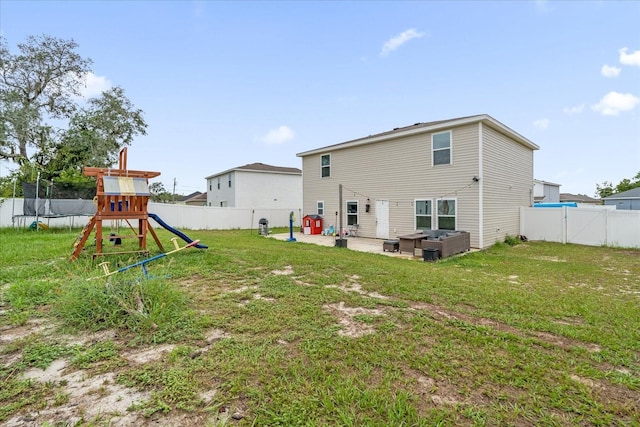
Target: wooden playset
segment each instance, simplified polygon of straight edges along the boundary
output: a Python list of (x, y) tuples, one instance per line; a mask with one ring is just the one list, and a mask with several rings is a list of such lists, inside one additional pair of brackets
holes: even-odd
[[(77, 259), (84, 247), (94, 228), (95, 228), (95, 249), (94, 258), (105, 254), (103, 250), (103, 221), (113, 221), (125, 220), (134, 235), (109, 235), (108, 238), (113, 241), (119, 241), (124, 238), (138, 238), (138, 250), (126, 252), (109, 252), (109, 254), (140, 253), (148, 255), (147, 244), (147, 231), (150, 232), (161, 251), (165, 251), (149, 223), (149, 214), (147, 208), (150, 195), (148, 183), (149, 178), (159, 177), (160, 172), (127, 170), (127, 149), (123, 148), (119, 154), (119, 169), (88, 167), (84, 167), (83, 172), (84, 176), (95, 176), (97, 183), (96, 196), (93, 201), (96, 206), (96, 213), (89, 221), (76, 241), (71, 259)], [(132, 226), (129, 220), (138, 220), (137, 229)]]

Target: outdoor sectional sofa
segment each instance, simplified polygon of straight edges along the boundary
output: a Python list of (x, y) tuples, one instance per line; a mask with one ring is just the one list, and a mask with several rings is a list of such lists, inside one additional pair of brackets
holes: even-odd
[(438, 235), (431, 235), (427, 233), (427, 237), (421, 241), (422, 250), (429, 249), (439, 249), (439, 258), (443, 258), (470, 250), (470, 236), (469, 232), (463, 231), (449, 231), (444, 233), (438, 233)]

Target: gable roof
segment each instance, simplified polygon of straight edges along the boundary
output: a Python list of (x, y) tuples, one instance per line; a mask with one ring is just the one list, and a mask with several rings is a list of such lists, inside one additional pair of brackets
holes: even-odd
[(300, 169), (291, 167), (284, 167), (276, 166), (260, 163), (252, 163), (246, 165), (237, 167), (230, 169), (205, 177), (205, 179), (208, 179), (227, 174), (234, 171), (247, 171), (252, 172), (273, 173), (286, 174), (301, 175), (302, 171)]
[(207, 201), (207, 193), (203, 193), (197, 192), (192, 194), (194, 194), (194, 195), (189, 197), (189, 196), (185, 198), (185, 202), (205, 201)]
[[(196, 191), (187, 195), (183, 196), (180, 197), (179, 201), (185, 201), (196, 197), (202, 194), (204, 194), (199, 191)], [(206, 197), (206, 192), (205, 195)]]
[(428, 133), (441, 130), (445, 130), (453, 127), (481, 122), (501, 133), (505, 134), (525, 146), (533, 150), (538, 150), (539, 146), (513, 130), (486, 114), (469, 116), (423, 123), (417, 123), (408, 126), (396, 128), (392, 130), (368, 136), (303, 152), (297, 154), (298, 157), (302, 157), (325, 152), (329, 150), (337, 150), (391, 139), (423, 133)]
[(582, 194), (577, 194), (577, 195), (569, 193), (560, 193), (559, 198), (560, 202), (568, 202), (591, 203), (601, 203), (600, 199), (596, 199)]
[(610, 196), (604, 198), (604, 200), (608, 200), (631, 199), (640, 199), (640, 187), (637, 187), (620, 193), (614, 194)]

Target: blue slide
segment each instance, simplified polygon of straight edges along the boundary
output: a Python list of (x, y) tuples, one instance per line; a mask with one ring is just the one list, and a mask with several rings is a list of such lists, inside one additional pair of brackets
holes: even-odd
[[(192, 243), (194, 241), (183, 233), (167, 224), (158, 216), (156, 214), (148, 213), (148, 216), (156, 221), (157, 223), (170, 232), (178, 236), (182, 239), (188, 243)], [(194, 247), (201, 249), (207, 249), (208, 245), (198, 244)]]

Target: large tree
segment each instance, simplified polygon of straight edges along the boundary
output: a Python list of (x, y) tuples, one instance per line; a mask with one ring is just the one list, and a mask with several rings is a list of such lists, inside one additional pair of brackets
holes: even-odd
[(601, 184), (596, 184), (596, 191), (595, 195), (601, 198), (607, 197), (611, 195), (626, 191), (635, 188), (640, 187), (640, 172), (638, 172), (633, 178), (629, 179), (626, 178), (621, 181), (615, 186), (610, 182), (606, 181)]
[(81, 83), (90, 70), (91, 60), (83, 58), (75, 52), (77, 45), (73, 40), (63, 40), (44, 35), (39, 37), (29, 36), (26, 42), (18, 44), (19, 54), (11, 54), (4, 38), (0, 38), (0, 129), (0, 158), (8, 159), (21, 165), (30, 161), (28, 149), (45, 150), (51, 146), (54, 136), (54, 128), (47, 124), (48, 119), (69, 119), (76, 109), (74, 98), (80, 96)]
[(81, 95), (82, 86), (91, 68), (91, 60), (80, 56), (76, 51), (78, 45), (72, 40), (65, 40), (44, 35), (28, 37), (26, 41), (17, 45), (18, 54), (11, 54), (4, 38), (0, 37), (0, 159), (11, 161), (19, 166), (23, 176), (34, 170), (42, 171), (48, 179), (58, 176), (67, 169), (79, 171), (82, 166), (111, 166), (117, 159), (117, 153), (123, 146), (130, 145), (135, 135), (145, 134), (146, 124), (143, 119), (141, 110), (135, 109), (120, 87), (113, 88), (85, 102)]
[(143, 118), (141, 110), (135, 109), (120, 87), (116, 87), (102, 93), (100, 97), (89, 100), (86, 107), (81, 108), (71, 119), (67, 130), (63, 133), (59, 143), (55, 146), (55, 155), (47, 165), (47, 170), (54, 174), (58, 171), (73, 169), (80, 171), (83, 165), (88, 165), (96, 167), (108, 167), (113, 165), (118, 159), (117, 155), (122, 147), (130, 145), (137, 134), (146, 135), (146, 124)]

